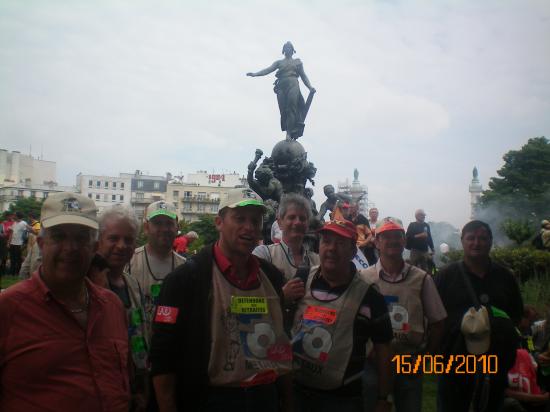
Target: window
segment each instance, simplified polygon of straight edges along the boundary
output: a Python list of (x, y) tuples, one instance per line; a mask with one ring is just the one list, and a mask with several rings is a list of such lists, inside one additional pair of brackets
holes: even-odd
[(92, 193), (88, 193), (88, 196), (91, 200), (92, 198)]
[(117, 188), (117, 182), (112, 182), (112, 188), (115, 189)]
[(36, 191), (31, 191), (31, 196), (32, 198), (36, 198), (37, 196), (36, 195)]
[(91, 188), (93, 187), (93, 180), (89, 180), (88, 183), (88, 187)]
[(125, 184), (126, 183), (122, 182), (120, 184), (120, 189), (123, 190), (125, 186)]
[(114, 202), (116, 201), (116, 195), (112, 195), (111, 201)]
[(192, 210), (191, 205), (191, 203), (184, 203), (183, 206), (183, 210), (186, 211), (190, 211)]
[(179, 191), (175, 190), (174, 192), (173, 190), (173, 197), (174, 199), (178, 199), (179, 197)]
[(143, 200), (144, 198), (144, 193), (142, 192), (137, 192), (136, 195), (136, 199), (138, 199)]
[(120, 201), (124, 201), (124, 195), (120, 195)]
[(49, 192), (44, 192), (44, 199), (48, 198)]
[(217, 213), (218, 211), (218, 205), (216, 204), (214, 204), (210, 206), (210, 211), (213, 213)]
[(197, 206), (197, 211), (200, 212), (205, 212), (205, 204), (199, 203)]
[(184, 198), (191, 198), (192, 196), (192, 192), (190, 191), (184, 191)]
[(103, 198), (105, 202), (108, 202), (109, 201), (108, 198), (109, 195), (108, 194), (104, 194)]
[(160, 188), (160, 183), (158, 182), (154, 182), (154, 189), (159, 190)]
[(95, 200), (98, 201), (100, 200), (100, 194), (96, 194), (95, 196)]
[(210, 199), (215, 200), (219, 200), (220, 198), (220, 194), (217, 192), (214, 192), (210, 193)]
[(19, 197), (23, 197), (24, 195), (24, 191), (22, 190), (18, 190), (18, 195)]
[(142, 189), (143, 187), (143, 181), (139, 180), (137, 182), (137, 187), (138, 189)]
[(96, 181), (96, 187), (99, 188), (101, 187), (101, 183), (98, 179), (98, 181)]
[(109, 188), (109, 183), (110, 182), (106, 181), (104, 183), (104, 188), (107, 189)]
[(202, 200), (206, 199), (206, 192), (198, 192), (197, 198), (200, 200)]

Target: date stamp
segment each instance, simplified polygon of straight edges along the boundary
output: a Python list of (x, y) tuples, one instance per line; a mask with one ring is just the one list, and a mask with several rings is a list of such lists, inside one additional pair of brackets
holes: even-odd
[(400, 355), (395, 355), (392, 359), (392, 363), (395, 363), (395, 369), (397, 374), (472, 374), (480, 373), (487, 374), (496, 374), (498, 371), (498, 357), (495, 355), (464, 355), (462, 354), (445, 356), (441, 355), (431, 355), (427, 354), (421, 355), (411, 355), (404, 354)]

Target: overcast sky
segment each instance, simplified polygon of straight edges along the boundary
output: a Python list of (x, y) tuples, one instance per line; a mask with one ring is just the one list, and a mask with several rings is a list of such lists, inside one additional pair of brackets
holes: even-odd
[(74, 184), (76, 173), (116, 175), (140, 169), (152, 174), (237, 171), (243, 174), (257, 147), (269, 154), (274, 144), (285, 137), (279, 126), (279, 114), (272, 86), (275, 76), (248, 78), (244, 73), (262, 69), (281, 57), (282, 44), (291, 40), (313, 86), (317, 89), (301, 142), (318, 169), (315, 188), (318, 205), (323, 200), (322, 185), (353, 178), (353, 169), (358, 168), (360, 181), (368, 186), (369, 198), (385, 216), (392, 215), (410, 221), (416, 208), (423, 207), (431, 220), (462, 226), (469, 217), (469, 186), (473, 166), (477, 164), (483, 187), (502, 165), (502, 155), (508, 150), (520, 148), (531, 136), (550, 136), (550, 2), (546, 0), (374, 1), (200, 1), (1, 0), (0, 5), (0, 147), (43, 156), (45, 160), (56, 160), (59, 184)]

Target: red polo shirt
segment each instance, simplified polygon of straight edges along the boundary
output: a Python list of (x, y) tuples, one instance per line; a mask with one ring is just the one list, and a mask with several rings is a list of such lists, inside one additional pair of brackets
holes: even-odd
[(247, 262), (248, 275), (245, 279), (241, 279), (236, 275), (234, 266), (230, 260), (225, 256), (217, 242), (214, 246), (214, 258), (218, 267), (227, 280), (235, 286), (243, 290), (248, 290), (257, 288), (260, 284), (258, 275), (260, 270), (258, 258), (251, 254)]
[(89, 295), (88, 319), (85, 331), (77, 322), (65, 305), (55, 299), (36, 271), (32, 277), (9, 288), (0, 295), (0, 411), (21, 412), (67, 411), (90, 412), (94, 411), (127, 412), (129, 403), (129, 388), (127, 362), (128, 350), (127, 321), (120, 299), (112, 292), (94, 285), (86, 279)]

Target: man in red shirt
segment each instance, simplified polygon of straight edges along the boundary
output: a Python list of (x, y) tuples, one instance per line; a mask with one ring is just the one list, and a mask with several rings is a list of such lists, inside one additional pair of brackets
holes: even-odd
[(195, 240), (199, 237), (197, 233), (192, 230), (184, 235), (178, 235), (173, 243), (173, 248), (176, 253), (182, 256), (186, 255), (189, 245)]
[(48, 197), (42, 208), (42, 236), (38, 239), (42, 252), (42, 265), (32, 277), (11, 287), (0, 295), (0, 411), (20, 412), (77, 411), (84, 412), (106, 411), (127, 412), (129, 403), (127, 322), (121, 301), (112, 292), (94, 285), (85, 277), (97, 247), (97, 231), (98, 227), (95, 203), (86, 197), (71, 193), (57, 193)]

